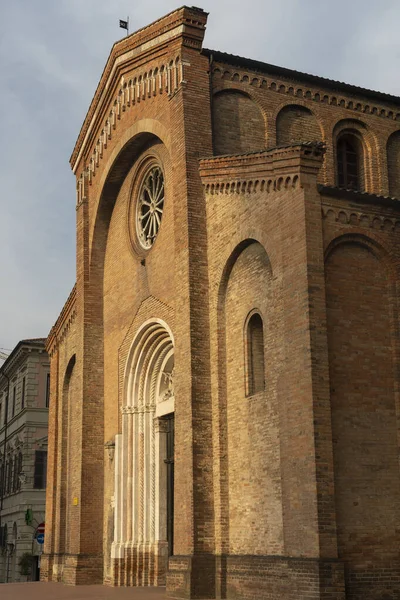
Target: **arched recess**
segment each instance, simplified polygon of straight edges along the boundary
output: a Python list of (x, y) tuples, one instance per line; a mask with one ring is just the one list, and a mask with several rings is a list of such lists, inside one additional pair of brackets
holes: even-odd
[[(374, 154), (377, 155), (377, 146), (375, 138), (363, 122), (353, 119), (343, 119), (334, 126), (332, 138), (334, 154), (335, 184), (339, 187), (343, 187), (363, 191), (372, 191), (372, 158)], [(354, 183), (354, 177), (348, 180), (343, 172), (343, 162), (347, 161), (351, 171), (356, 171), (356, 177), (357, 183)], [(346, 157), (346, 146), (350, 151), (349, 156), (355, 156), (349, 160)]]
[[(273, 277), (269, 258), (263, 246), (253, 239), (247, 239), (236, 247), (226, 263), (219, 292), (218, 311), (218, 378), (219, 418), (221, 449), (220, 471), (221, 551), (231, 554), (279, 554), (283, 549), (283, 538), (277, 388), (279, 353), (275, 344), (275, 327)], [(247, 329), (251, 312), (259, 315), (263, 323), (265, 388), (249, 395), (246, 384)], [(247, 498), (244, 504), (243, 495)]]
[(292, 104), (282, 108), (278, 114), (276, 120), (276, 142), (277, 146), (283, 146), (301, 142), (314, 141), (319, 141), (323, 138), (321, 128), (315, 115), (307, 107)]
[(391, 577), (390, 568), (397, 560), (400, 543), (397, 521), (400, 508), (400, 483), (398, 467), (398, 445), (396, 425), (396, 405), (398, 401), (396, 384), (398, 331), (396, 321), (397, 307), (388, 259), (377, 245), (366, 237), (357, 235), (335, 239), (328, 248), (326, 262), (326, 293), (334, 468), (335, 496), (339, 558), (346, 561), (348, 593), (363, 597), (378, 597), (362, 587), (362, 578), (352, 577), (353, 573), (368, 569), (368, 576), (373, 580), (372, 570), (378, 572), (382, 584)]
[[(105, 376), (96, 378), (90, 387), (99, 405), (99, 410), (96, 414), (97, 420), (96, 429), (99, 433), (96, 437), (96, 456), (104, 458), (104, 432), (108, 437), (118, 422), (118, 396), (114, 385), (117, 377), (118, 359), (117, 349), (120, 342), (117, 336), (123, 337), (123, 318), (114, 326), (106, 316), (105, 287), (106, 255), (110, 237), (110, 228), (118, 199), (123, 196), (120, 192), (132, 168), (137, 164), (140, 157), (156, 145), (162, 145), (168, 155), (169, 142), (165, 128), (157, 121), (143, 118), (125, 132), (104, 168), (98, 187), (101, 191), (90, 241), (90, 276), (88, 285), (91, 308), (91, 323), (85, 334), (86, 342), (91, 348), (91, 363)], [(112, 314), (112, 303), (116, 304), (115, 300), (122, 297), (125, 303), (126, 312), (125, 324), (129, 324), (128, 307), (130, 301), (131, 310), (135, 310), (135, 305), (144, 289), (137, 290), (141, 284), (146, 285), (148, 279), (135, 276), (135, 268), (141, 265), (137, 262), (130, 273), (129, 302), (123, 289), (129, 276), (124, 279), (124, 273), (115, 269), (121, 276), (115, 278), (115, 284), (112, 293), (108, 294), (108, 317)], [(104, 471), (104, 463), (97, 465), (103, 476), (103, 489), (98, 489), (101, 497), (103, 493), (106, 499), (95, 507), (99, 521), (104, 520), (105, 536), (99, 527), (98, 532), (103, 553), (109, 557), (109, 522), (112, 517), (110, 472)], [(120, 242), (124, 252), (121, 256), (125, 262), (132, 257), (131, 247), (127, 236), (122, 232)], [(125, 213), (120, 220), (121, 224), (127, 222)], [(105, 395), (109, 399), (105, 407)], [(105, 563), (106, 570), (110, 567)], [(117, 287), (121, 293), (116, 293)], [(114, 282), (110, 281), (111, 288)]]
[(214, 95), (212, 106), (214, 151), (216, 155), (237, 154), (263, 150), (266, 146), (266, 125), (263, 113), (256, 101), (246, 94), (240, 91), (231, 89), (219, 92)]
[(163, 141), (158, 136), (152, 133), (144, 131), (138, 133), (133, 137), (129, 139), (116, 155), (106, 174), (97, 210), (93, 232), (93, 236), (91, 244), (91, 253), (90, 257), (91, 275), (97, 266), (100, 259), (100, 268), (103, 268), (108, 229), (111, 217), (120, 189), (129, 171), (139, 156), (148, 148), (155, 143)]
[[(76, 356), (74, 353), (69, 360), (65, 372), (62, 386), (61, 409), (59, 412), (58, 432), (58, 460), (60, 467), (57, 471), (57, 488), (59, 496), (56, 508), (55, 525), (57, 529), (55, 537), (57, 546), (55, 550), (58, 554), (62, 555), (71, 551), (68, 541), (71, 524), (71, 516), (70, 512), (72, 503), (72, 497), (71, 493), (72, 485), (73, 471), (79, 471), (76, 469), (72, 469), (73, 461), (73, 455), (76, 454), (79, 442), (79, 437), (77, 433), (76, 428), (71, 422), (73, 413), (74, 397), (76, 400), (76, 374), (75, 370)], [(60, 578), (62, 574), (62, 565), (60, 565), (59, 571)]]
[(387, 145), (388, 180), (389, 182), (389, 195), (400, 199), (400, 130), (391, 134), (388, 140)]
[[(97, 210), (91, 243), (90, 262), (90, 280), (89, 284), (93, 292), (93, 305), (91, 331), (96, 339), (104, 340), (104, 272), (108, 233), (113, 212), (121, 187), (128, 173), (139, 157), (145, 150), (162, 141), (157, 135), (148, 131), (141, 131), (138, 123), (134, 128), (135, 135), (127, 140), (120, 150), (115, 152), (111, 164), (107, 165), (104, 177), (104, 182)], [(103, 366), (104, 362), (103, 345), (96, 343), (92, 349), (94, 363)], [(155, 130), (159, 130), (152, 121), (144, 120), (142, 126), (151, 127)], [(97, 381), (100, 397), (103, 397), (103, 381)]]
[[(137, 548), (139, 555), (144, 548), (151, 562), (137, 573), (141, 585), (155, 585), (157, 577), (166, 570), (168, 553), (173, 551), (173, 530), (168, 529), (167, 514), (174, 505), (168, 507), (168, 495), (166, 455), (169, 430), (174, 411), (174, 337), (168, 325), (160, 319), (153, 319), (144, 323), (137, 333), (128, 354), (124, 379), (124, 397), (122, 411), (122, 433), (116, 436), (114, 539), (112, 546), (112, 559), (123, 559), (127, 557), (130, 549)], [(150, 563), (154, 565), (154, 558), (158, 557), (158, 569), (152, 569)]]

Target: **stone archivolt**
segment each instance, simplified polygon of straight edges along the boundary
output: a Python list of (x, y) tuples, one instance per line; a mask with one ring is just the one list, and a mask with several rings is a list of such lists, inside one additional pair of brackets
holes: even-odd
[[(154, 561), (156, 556), (164, 556), (167, 544), (162, 494), (159, 489), (163, 487), (162, 471), (163, 467), (163, 428), (156, 425), (161, 415), (174, 413), (173, 394), (165, 395), (172, 390), (174, 352), (172, 335), (168, 328), (161, 320), (150, 321), (141, 328), (132, 344), (127, 361), (125, 377), (124, 404), (121, 409), (122, 415), (122, 433), (115, 436), (116, 451), (115, 460), (115, 502), (114, 541), (112, 545), (112, 557), (119, 562), (134, 550), (138, 558), (145, 552), (150, 553), (149, 561)], [(148, 584), (155, 584), (151, 579), (152, 568), (147, 570)], [(169, 405), (164, 409), (158, 410), (160, 403), (164, 406), (169, 401)]]

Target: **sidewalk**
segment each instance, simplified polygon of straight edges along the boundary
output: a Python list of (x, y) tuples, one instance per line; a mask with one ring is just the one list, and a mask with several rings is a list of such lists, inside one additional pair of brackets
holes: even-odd
[(111, 587), (99, 585), (87, 586), (67, 586), (56, 583), (31, 582), (27, 583), (22, 583), (0, 584), (0, 600), (87, 600), (91, 599), (96, 600), (163, 600), (165, 597), (165, 588), (145, 587)]

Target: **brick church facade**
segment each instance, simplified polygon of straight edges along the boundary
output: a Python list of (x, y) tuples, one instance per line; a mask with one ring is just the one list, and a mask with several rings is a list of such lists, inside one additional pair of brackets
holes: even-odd
[(399, 531), (400, 498), (399, 449), (400, 98), (202, 48), (207, 16), (201, 9), (183, 7), (114, 44), (70, 159), (77, 182), (77, 282), (46, 342), (51, 359), (51, 389), (45, 554), (42, 560), (42, 578), (72, 584), (103, 583), (116, 586), (167, 586), (167, 597), (268, 599), (385, 600), (400, 598)]

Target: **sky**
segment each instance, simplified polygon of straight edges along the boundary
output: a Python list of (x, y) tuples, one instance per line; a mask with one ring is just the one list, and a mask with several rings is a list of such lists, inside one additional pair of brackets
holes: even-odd
[[(75, 281), (75, 182), (68, 160), (113, 43), (125, 35), (118, 26), (119, 20), (129, 15), (131, 33), (181, 5), (168, 0), (149, 0), (142, 2), (121, 0), (0, 0), (0, 257), (0, 348), (12, 349), (21, 338), (46, 337), (57, 317)], [(227, 52), (393, 94), (400, 95), (400, 0), (334, 0), (195, 0), (209, 15), (204, 47)]]

